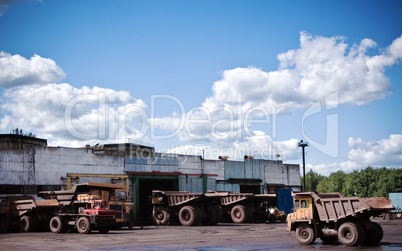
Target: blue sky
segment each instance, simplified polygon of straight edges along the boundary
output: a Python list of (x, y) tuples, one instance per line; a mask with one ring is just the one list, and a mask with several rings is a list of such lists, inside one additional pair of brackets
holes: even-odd
[(64, 1), (11, 1), (0, 1), (0, 89), (0, 133), (9, 133), (12, 128), (19, 127), (47, 139), (50, 146), (82, 146), (86, 144), (128, 142), (150, 145), (161, 151), (200, 155), (203, 149), (206, 157), (215, 159), (220, 155), (229, 155), (231, 159), (241, 159), (245, 154), (272, 160), (278, 157), (288, 163), (301, 163), (301, 150), (296, 143), (302, 138), (310, 143), (307, 153), (307, 167), (325, 175), (338, 170), (350, 171), (368, 166), (400, 167), (402, 162), (402, 133), (400, 109), (402, 105), (402, 16), (402, 3), (398, 1)]

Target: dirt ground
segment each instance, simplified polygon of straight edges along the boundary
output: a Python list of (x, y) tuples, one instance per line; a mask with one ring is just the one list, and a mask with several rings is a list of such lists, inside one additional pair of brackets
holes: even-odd
[(256, 224), (220, 224), (213, 226), (186, 227), (182, 226), (154, 226), (134, 227), (134, 230), (113, 230), (106, 234), (101, 234), (96, 231), (87, 235), (83, 235), (76, 233), (55, 234), (48, 232), (20, 233), (10, 233), (0, 235), (0, 250), (124, 250), (228, 250), (292, 250), (296, 249), (307, 250), (337, 250), (341, 249), (354, 250), (360, 249), (369, 250), (402, 250), (402, 220), (382, 220), (376, 221), (382, 225), (384, 232), (384, 237), (380, 245), (372, 247), (345, 247), (341, 244), (333, 245), (324, 245), (318, 238), (313, 246), (301, 246), (297, 241), (294, 233), (288, 236), (285, 223), (266, 224), (262, 223)]

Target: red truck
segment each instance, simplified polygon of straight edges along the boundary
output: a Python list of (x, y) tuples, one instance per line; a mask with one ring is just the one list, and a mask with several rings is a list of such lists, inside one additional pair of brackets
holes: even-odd
[(66, 232), (69, 228), (72, 230), (76, 229), (79, 233), (84, 234), (90, 233), (92, 229), (97, 229), (100, 233), (104, 234), (108, 233), (111, 227), (115, 225), (115, 211), (106, 209), (106, 202), (103, 200), (87, 200), (85, 201), (75, 201), (72, 207), (63, 208), (51, 218), (49, 225), (50, 229), (53, 233), (61, 233)]

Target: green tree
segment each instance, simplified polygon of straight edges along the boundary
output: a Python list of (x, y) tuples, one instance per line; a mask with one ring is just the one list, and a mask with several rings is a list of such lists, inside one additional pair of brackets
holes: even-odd
[(25, 133), (24, 134), (23, 129), (21, 129), (17, 127), (17, 128), (12, 130), (14, 134), (24, 136), (36, 138), (36, 135), (31, 132)]
[(374, 168), (370, 166), (360, 171), (355, 170), (351, 173), (346, 174), (342, 171), (331, 173), (329, 177), (325, 177), (318, 182), (317, 188), (317, 192), (321, 193), (336, 192), (340, 192), (345, 196), (374, 197), (382, 196), (383, 197), (388, 197), (391, 192), (402, 192), (402, 169), (386, 168)]
[[(317, 173), (312, 170), (311, 170), (307, 173), (306, 174), (306, 186), (305, 191), (317, 191), (317, 187), (320, 181), (326, 177)], [(301, 184), (303, 184), (303, 179), (302, 177)]]
[(334, 192), (332, 191), (331, 190), (329, 184), (330, 184), (330, 180), (329, 177), (325, 177), (320, 181), (319, 182), (317, 186), (317, 192), (320, 193), (325, 193)]
[(342, 192), (347, 174), (346, 174), (342, 171), (338, 171), (334, 173), (331, 173), (329, 177), (326, 177), (322, 179), (319, 183), (317, 187), (317, 192), (321, 193), (338, 192)]

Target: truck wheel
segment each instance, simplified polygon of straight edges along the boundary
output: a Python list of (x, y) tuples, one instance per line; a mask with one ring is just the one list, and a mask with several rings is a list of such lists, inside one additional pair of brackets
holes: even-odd
[(219, 223), (220, 223), (222, 217), (222, 213), (221, 208), (217, 205), (213, 205), (214, 209), (215, 208), (217, 216), (216, 222), (217, 223), (213, 225), (215, 225)]
[(233, 207), (231, 211), (231, 217), (234, 223), (241, 223), (245, 222), (247, 217), (247, 213), (246, 208), (242, 205), (237, 205)]
[(197, 226), (201, 224), (202, 221), (205, 216), (205, 215), (201, 207), (199, 206), (194, 206), (195, 211), (196, 219), (193, 224), (193, 226)]
[(352, 222), (346, 222), (342, 224), (338, 230), (338, 239), (343, 245), (347, 246), (351, 246), (358, 245), (359, 241), (361, 237), (359, 239), (359, 234), (361, 234), (361, 233), (357, 224)]
[(82, 234), (87, 234), (91, 232), (91, 226), (88, 218), (84, 216), (79, 218), (76, 224), (76, 227), (79, 233)]
[(179, 212), (179, 219), (180, 223), (184, 226), (190, 226), (197, 222), (197, 214), (195, 209), (191, 206), (185, 206), (181, 208)]
[(206, 214), (206, 218), (202, 223), (202, 224), (207, 226), (216, 225), (218, 222), (217, 218), (219, 217), (218, 214), (218, 212), (215, 207), (217, 206), (211, 204), (208, 208), (208, 213)]
[(109, 232), (110, 228), (108, 227), (102, 227), (97, 230), (102, 234), (107, 234)]
[(358, 233), (358, 240), (356, 244), (357, 245), (363, 244), (365, 242), (366, 238), (366, 231), (362, 225), (357, 223), (356, 222)]
[(364, 244), (369, 245), (375, 245), (379, 243), (382, 240), (383, 236), (383, 230), (381, 226), (377, 223), (375, 222), (371, 222), (368, 229), (372, 229), (366, 232), (366, 239)]
[(246, 214), (246, 218), (244, 222), (247, 223), (251, 223), (253, 220), (253, 211), (251, 207), (247, 205), (244, 205)]
[(9, 217), (5, 216), (1, 216), (3, 217), (0, 217), (0, 233), (7, 233), (9, 231), (10, 225), (11, 222)]
[(299, 243), (303, 245), (310, 245), (314, 243), (316, 238), (315, 235), (314, 230), (310, 225), (306, 224), (302, 224), (298, 226), (296, 230), (296, 237)]
[(157, 206), (159, 207), (154, 207), (152, 216), (154, 221), (157, 225), (166, 225), (168, 222), (169, 215), (165, 208), (163, 207)]
[(51, 232), (56, 233), (63, 233), (67, 231), (67, 226), (64, 221), (62, 217), (58, 216), (53, 216), (55, 217), (52, 217), (49, 224), (49, 229), (50, 227)]
[(33, 223), (30, 216), (25, 215), (20, 218), (20, 225), (19, 225), (21, 233), (22, 232), (27, 232), (32, 231), (33, 225)]

